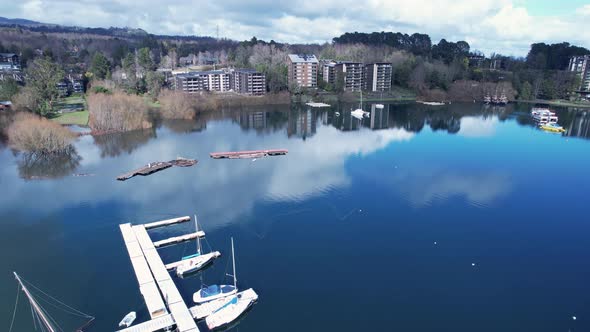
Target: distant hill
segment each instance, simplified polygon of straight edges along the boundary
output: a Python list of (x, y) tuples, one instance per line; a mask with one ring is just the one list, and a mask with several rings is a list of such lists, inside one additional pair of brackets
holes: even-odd
[(35, 21), (25, 19), (17, 18), (12, 19), (10, 18), (0, 17), (0, 24), (11, 25), (35, 26), (42, 25), (47, 25), (47, 24)]

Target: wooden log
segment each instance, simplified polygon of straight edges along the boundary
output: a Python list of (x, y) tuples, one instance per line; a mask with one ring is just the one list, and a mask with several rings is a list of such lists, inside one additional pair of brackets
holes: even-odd
[(214, 159), (224, 159), (257, 158), (269, 156), (286, 155), (289, 151), (285, 149), (271, 149), (269, 150), (258, 150), (246, 151), (224, 152), (218, 152), (210, 153), (210, 157)]

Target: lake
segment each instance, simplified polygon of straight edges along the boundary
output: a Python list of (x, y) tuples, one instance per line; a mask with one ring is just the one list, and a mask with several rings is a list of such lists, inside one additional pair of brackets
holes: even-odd
[[(10, 326), (17, 290), (12, 271), (46, 292), (97, 318), (89, 331), (114, 331), (122, 317), (132, 310), (138, 311), (138, 323), (149, 318), (118, 225), (122, 223), (142, 223), (195, 213), (207, 235), (205, 247), (221, 251), (223, 256), (201, 275), (176, 281), (186, 301), (192, 307), (192, 293), (204, 283), (231, 282), (224, 275), (231, 272), (230, 236), (235, 239), (238, 286), (242, 289), (253, 287), (261, 298), (233, 331), (590, 331), (590, 111), (556, 109), (566, 134), (552, 134), (537, 129), (529, 116), (530, 106), (485, 107), (479, 104), (456, 104), (439, 107), (413, 104), (364, 107), (372, 116), (361, 121), (350, 116), (352, 104), (312, 110), (305, 106), (272, 106), (204, 114), (194, 121), (165, 121), (152, 130), (94, 137), (82, 135), (75, 144), (76, 154), (54, 160), (35, 160), (16, 153), (0, 144), (0, 224), (2, 231), (0, 246), (0, 330)], [(116, 176), (150, 162), (174, 159), (179, 156), (200, 160), (196, 167), (168, 169), (150, 176), (116, 182)], [(212, 160), (210, 152), (286, 148), (287, 156), (236, 160)], [(21, 293), (13, 331), (34, 331), (30, 309)], [(172, 262), (196, 250), (194, 241), (160, 250), (164, 262)], [(154, 240), (192, 231), (193, 223), (151, 231)], [(55, 312), (63, 330), (73, 331), (81, 320)]]

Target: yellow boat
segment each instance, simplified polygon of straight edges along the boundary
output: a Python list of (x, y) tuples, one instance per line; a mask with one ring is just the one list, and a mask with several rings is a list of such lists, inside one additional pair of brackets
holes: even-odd
[(555, 123), (548, 123), (540, 126), (540, 128), (546, 131), (558, 133), (562, 133), (565, 132), (565, 129), (561, 126)]

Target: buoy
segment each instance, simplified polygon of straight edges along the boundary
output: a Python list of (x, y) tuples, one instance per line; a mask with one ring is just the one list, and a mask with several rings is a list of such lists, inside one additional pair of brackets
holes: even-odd
[(434, 244), (436, 245), (437, 243), (435, 240)]
[(575, 320), (578, 318), (576, 316), (572, 316), (572, 319)]
[(474, 266), (477, 264), (473, 263), (470, 265)]

